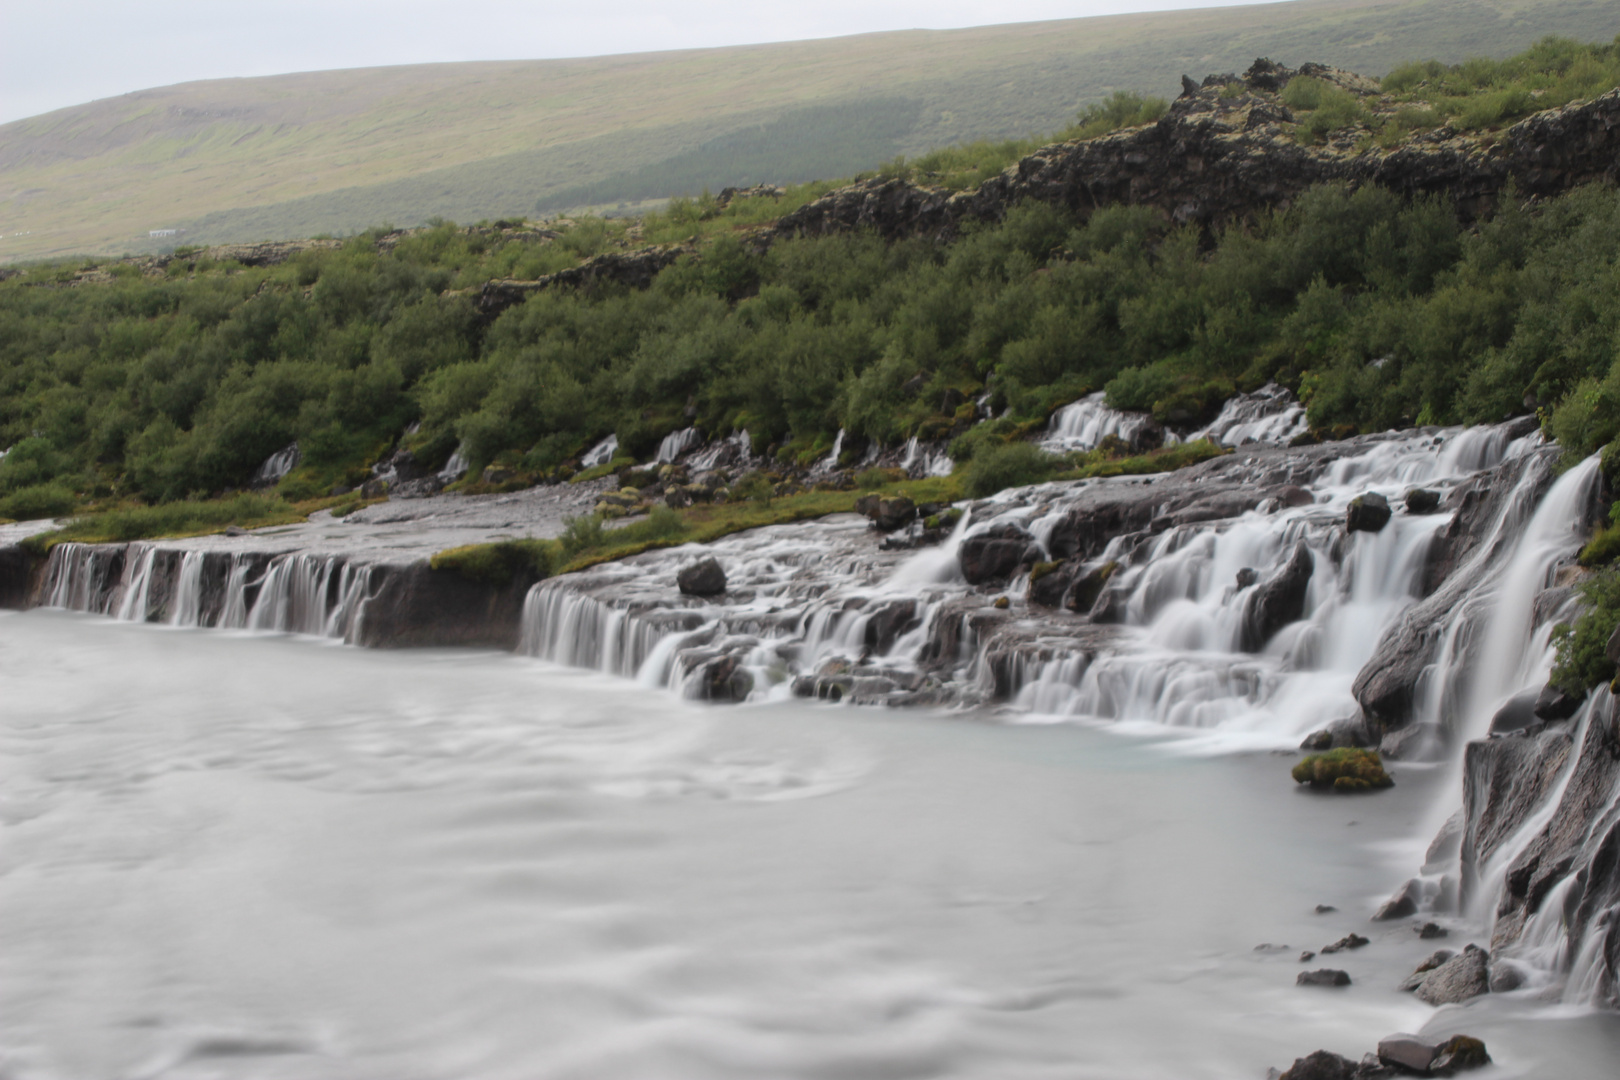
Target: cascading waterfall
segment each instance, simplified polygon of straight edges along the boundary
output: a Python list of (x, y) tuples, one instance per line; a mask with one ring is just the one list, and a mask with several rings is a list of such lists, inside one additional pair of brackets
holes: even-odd
[(1051, 418), (1047, 435), (1041, 446), (1051, 452), (1090, 451), (1112, 434), (1130, 443), (1153, 421), (1146, 413), (1129, 413), (1107, 407), (1104, 392), (1097, 392), (1056, 410)]
[(663, 464), (672, 463), (701, 441), (701, 434), (695, 426), (670, 433), (662, 439), (652, 464)]
[[(165, 549), (155, 544), (133, 543), (126, 546), (65, 543), (51, 548), (41, 595), (45, 606), (102, 614), (132, 622), (161, 621), (173, 626), (270, 631), (329, 637), (351, 642), (358, 640), (367, 600), (371, 597), (374, 568), (338, 557), (293, 553), (272, 557)], [(227, 565), (216, 579), (222, 592), (210, 606), (205, 580), (210, 560)]]

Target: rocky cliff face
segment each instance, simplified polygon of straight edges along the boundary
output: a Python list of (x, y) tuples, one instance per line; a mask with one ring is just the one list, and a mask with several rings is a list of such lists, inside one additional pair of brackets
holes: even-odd
[(1030, 199), (1067, 206), (1084, 214), (1107, 205), (1126, 203), (1157, 207), (1176, 221), (1216, 224), (1288, 201), (1314, 184), (1330, 181), (1377, 184), (1407, 195), (1447, 193), (1466, 216), (1483, 211), (1511, 181), (1523, 196), (1544, 196), (1620, 175), (1620, 91), (1527, 118), (1492, 140), (1442, 127), (1393, 150), (1372, 145), (1365, 130), (1350, 129), (1317, 146), (1301, 146), (1291, 133), (1294, 117), (1276, 94), (1293, 74), (1313, 74), (1370, 100), (1377, 86), (1356, 75), (1311, 64), (1295, 72), (1261, 59), (1243, 76), (1214, 76), (1188, 88), (1158, 123), (1090, 140), (1046, 146), (973, 191), (956, 193), (881, 177), (839, 189), (781, 218), (775, 235), (815, 235), (866, 227), (890, 237), (923, 233), (947, 240), (968, 220), (995, 220), (1020, 201)]

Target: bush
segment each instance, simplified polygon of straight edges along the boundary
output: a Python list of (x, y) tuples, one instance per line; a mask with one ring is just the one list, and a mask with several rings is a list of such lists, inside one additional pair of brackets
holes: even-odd
[(77, 505), (77, 499), (72, 492), (57, 484), (52, 483), (23, 487), (0, 499), (0, 518), (22, 521), (61, 517), (72, 513)]
[(766, 506), (770, 505), (773, 493), (773, 483), (767, 475), (760, 471), (754, 469), (737, 480), (730, 488), (734, 499), (754, 501)]
[(1607, 569), (1594, 575), (1577, 588), (1585, 609), (1572, 624), (1560, 624), (1553, 629), (1556, 658), (1550, 682), (1571, 695), (1579, 695), (1596, 686), (1615, 679), (1616, 667), (1606, 654), (1606, 646), (1620, 620), (1620, 569)]
[(592, 514), (565, 519), (563, 532), (556, 541), (565, 557), (570, 559), (587, 550), (602, 546), (606, 536), (603, 519), (599, 515)]
[(969, 495), (974, 498), (985, 498), (1007, 488), (1039, 483), (1063, 466), (1062, 460), (1045, 452), (1032, 443), (1015, 442), (976, 453), (969, 466), (966, 486)]
[(1351, 793), (1391, 787), (1394, 783), (1383, 768), (1380, 755), (1375, 751), (1346, 747), (1307, 757), (1293, 767), (1292, 776), (1297, 783), (1310, 785), (1314, 788), (1329, 789), (1339, 793)]

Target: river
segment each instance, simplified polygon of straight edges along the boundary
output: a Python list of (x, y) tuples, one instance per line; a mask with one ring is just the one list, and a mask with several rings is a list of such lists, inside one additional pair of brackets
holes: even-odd
[[(1467, 1031), (1487, 1039), (1500, 1076), (1612, 1077), (1620, 1036), (1614, 1016), (1507, 994), (1436, 1012), (1393, 987), (1430, 948), (1405, 923), (1368, 924), (1366, 913), (1420, 862), (1435, 805), (1456, 800), (1443, 768), (1397, 764), (1395, 790), (1367, 799), (1316, 798), (1288, 781), (1289, 757), (1270, 752), (1186, 753), (1186, 741), (1081, 723), (1023, 725), (1000, 713), (873, 710), (778, 699), (722, 709), (598, 673), (499, 652), (362, 650), (295, 636), (182, 629), (36, 609), (0, 616), (0, 1075), (12, 1078), (684, 1078), (1256, 1078), (1319, 1046), (1357, 1058), (1390, 1030)], [(1296, 988), (1297, 956), (1356, 930), (1374, 944), (1335, 959), (1356, 981), (1345, 991)], [(1472, 931), (1452, 919), (1454, 946)]]

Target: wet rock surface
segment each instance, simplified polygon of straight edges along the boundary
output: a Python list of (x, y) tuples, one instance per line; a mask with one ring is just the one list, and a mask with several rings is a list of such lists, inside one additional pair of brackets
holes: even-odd
[(716, 559), (709, 556), (681, 569), (677, 575), (677, 587), (681, 593), (692, 596), (712, 596), (725, 592), (727, 585), (727, 578), (724, 569)]
[(1428, 1004), (1437, 1006), (1462, 1002), (1489, 992), (1489, 954), (1476, 945), (1470, 944), (1464, 950), (1427, 973), (1415, 991), (1417, 997)]
[(1336, 969), (1319, 969), (1311, 972), (1300, 972), (1296, 978), (1296, 984), (1300, 986), (1325, 987), (1342, 987), (1351, 985), (1351, 978), (1345, 971)]

